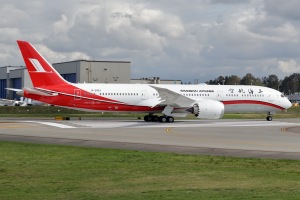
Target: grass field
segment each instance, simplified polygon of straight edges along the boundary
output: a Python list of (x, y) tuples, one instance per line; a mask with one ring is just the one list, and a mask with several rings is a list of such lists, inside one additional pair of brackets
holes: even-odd
[(7, 142), (0, 142), (0, 199), (300, 199), (300, 161), (286, 160), (274, 160), (203, 156), (193, 155), (182, 155), (167, 153), (157, 153), (122, 150), (115, 150), (91, 148), (28, 144)]
[[(61, 146), (0, 142), (0, 199), (300, 199), (300, 161), (284, 160), (271, 160), (205, 156), (172, 154), (168, 153), (154, 153), (134, 151)], [(89, 113), (54, 107), (0, 107), (0, 117), (30, 117), (53, 118), (57, 116), (96, 118), (111, 117), (136, 119), (144, 114)], [(224, 119), (264, 119), (267, 114), (225, 114)], [(300, 117), (300, 107), (294, 107), (285, 112), (276, 113), (273, 118), (295, 118)], [(191, 114), (187, 119), (196, 119)]]

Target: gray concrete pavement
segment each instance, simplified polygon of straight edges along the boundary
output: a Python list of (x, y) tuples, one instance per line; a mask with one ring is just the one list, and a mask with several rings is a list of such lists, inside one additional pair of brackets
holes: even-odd
[(132, 120), (80, 120), (62, 121), (46, 120), (42, 121), (36, 120), (31, 121), (17, 120), (0, 120), (0, 140), (17, 141), (41, 143), (60, 144), (109, 148), (131, 149), (153, 151), (164, 151), (182, 153), (202, 154), (211, 155), (225, 155), (247, 157), (276, 158), (291, 159), (300, 159), (300, 119), (275, 120), (271, 122), (260, 120), (178, 120), (174, 123), (147, 123), (142, 121)]

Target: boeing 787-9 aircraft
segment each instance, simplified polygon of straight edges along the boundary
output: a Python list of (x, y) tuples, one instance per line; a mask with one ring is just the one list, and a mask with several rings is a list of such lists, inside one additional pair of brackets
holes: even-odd
[[(118, 84), (80, 83), (76, 84), (66, 81), (39, 53), (29, 42), (23, 41), (17, 41), (32, 82), (34, 88), (28, 88), (18, 89), (8, 88), (25, 97), (49, 104), (77, 110), (104, 112), (127, 112), (146, 113), (144, 121), (174, 122), (174, 117), (185, 117), (188, 113), (192, 113), (195, 117), (205, 119), (221, 119), (224, 113), (266, 113), (268, 122), (272, 120), (272, 114), (278, 111), (287, 109), (291, 107), (290, 101), (280, 92), (269, 88), (258, 86), (230, 85), (169, 85), (161, 84), (157, 85), (149, 84)], [(159, 112), (162, 115), (158, 116)]]

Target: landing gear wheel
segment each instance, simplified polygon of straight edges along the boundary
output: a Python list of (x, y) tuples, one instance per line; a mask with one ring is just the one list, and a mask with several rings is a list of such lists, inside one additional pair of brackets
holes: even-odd
[(272, 121), (272, 116), (267, 116), (266, 120), (268, 121)]
[(172, 123), (174, 122), (174, 118), (172, 116), (168, 116), (167, 118), (167, 122)]
[(166, 123), (164, 122), (172, 123), (174, 122), (174, 118), (171, 116), (162, 116), (158, 117), (157, 115), (150, 115), (152, 114), (144, 116), (144, 121), (147, 122), (159, 122)]
[(150, 122), (152, 119), (153, 118), (149, 115), (145, 115), (147, 116), (144, 116), (144, 121), (146, 122)]
[(168, 119), (164, 116), (160, 116), (159, 118), (159, 122), (165, 123), (167, 120)]
[(153, 115), (152, 117), (151, 115), (151, 121), (154, 122), (158, 122), (159, 121), (159, 117), (157, 115)]

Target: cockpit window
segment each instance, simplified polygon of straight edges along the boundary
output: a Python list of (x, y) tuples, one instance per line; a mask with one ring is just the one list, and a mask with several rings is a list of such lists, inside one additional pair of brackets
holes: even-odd
[(282, 93), (281, 96), (283, 99), (285, 97)]

